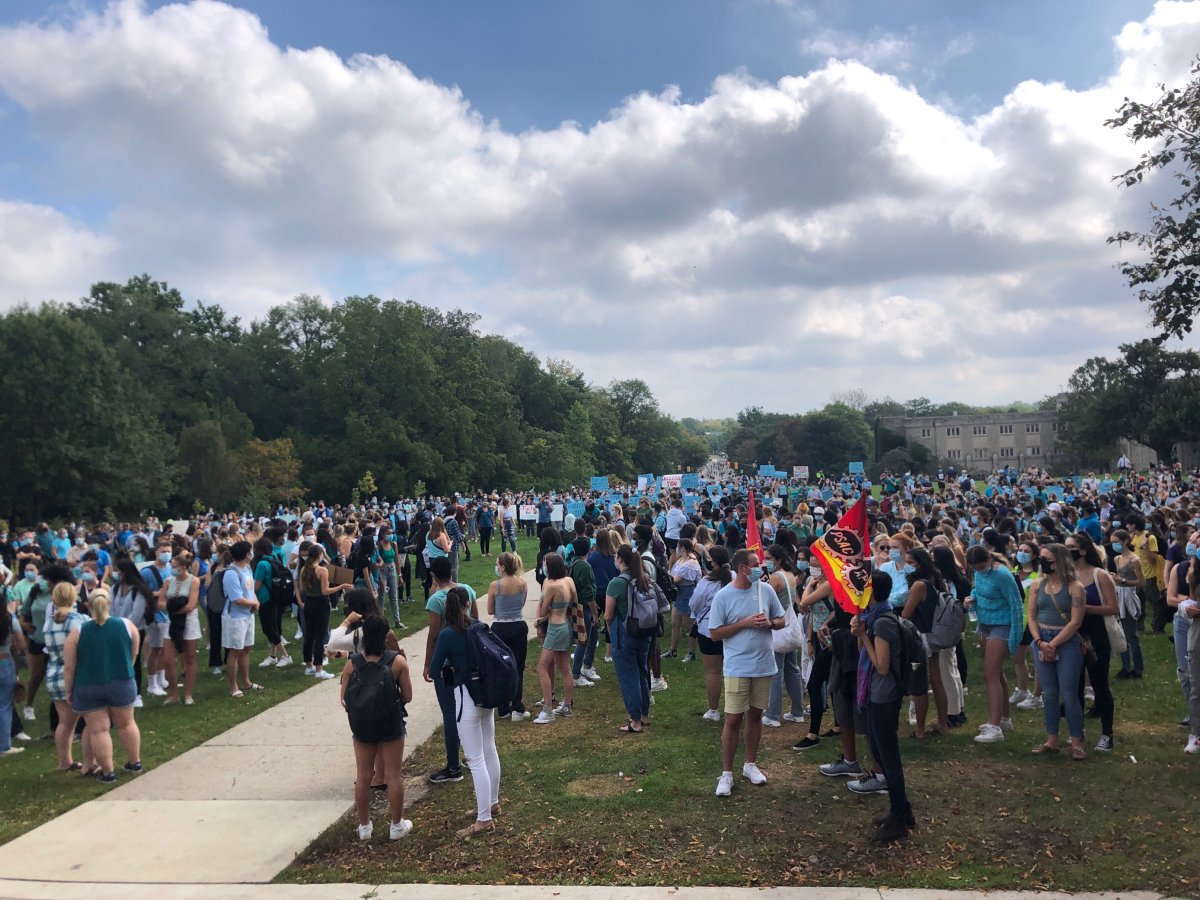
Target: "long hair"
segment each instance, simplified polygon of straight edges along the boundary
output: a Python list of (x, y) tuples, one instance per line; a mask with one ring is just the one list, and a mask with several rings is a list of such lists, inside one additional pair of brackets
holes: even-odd
[(929, 552), (924, 547), (918, 546), (908, 551), (908, 555), (914, 561), (914, 571), (906, 576), (910, 587), (920, 580), (926, 580), (933, 584), (934, 588), (939, 591), (945, 591), (945, 583)]
[(642, 561), (636, 550), (631, 545), (622, 545), (617, 552), (617, 557), (626, 568), (626, 573), (632, 582), (636, 584), (638, 591), (650, 591), (650, 582), (643, 566)]
[(1054, 556), (1056, 564), (1056, 571), (1052, 574), (1059, 575), (1065, 579), (1068, 584), (1076, 580), (1076, 571), (1074, 563), (1064, 543), (1053, 542), (1045, 545), (1043, 549), (1048, 550)]
[(319, 589), (320, 584), (317, 572), (317, 568), (326, 551), (320, 543), (314, 543), (307, 548), (303, 566), (300, 575), (301, 590), (312, 591)]
[(708, 548), (708, 555), (713, 567), (709, 573), (705, 576), (707, 580), (718, 582), (723, 586), (727, 585), (731, 582), (733, 577), (730, 566), (730, 555), (728, 549), (720, 545), (716, 545)]
[(445, 607), (445, 621), (451, 627), (460, 632), (466, 632), (470, 624), (470, 596), (463, 587), (454, 587), (447, 592)]

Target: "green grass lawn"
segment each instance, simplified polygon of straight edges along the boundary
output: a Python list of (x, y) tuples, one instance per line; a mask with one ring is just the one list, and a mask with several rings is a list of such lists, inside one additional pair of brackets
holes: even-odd
[[(215, 677), (206, 665), (205, 636), (200, 642), (198, 675), (194, 706), (162, 706), (162, 699), (145, 696), (146, 706), (136, 713), (142, 737), (142, 761), (147, 770), (154, 768), (314, 684), (302, 675), (302, 666), (251, 671), (254, 678), (268, 688), (262, 692), (251, 692), (238, 702), (228, 697), (225, 677)], [(57, 773), (54, 745), (51, 741), (14, 742), (26, 752), (0, 760), (0, 843), (4, 843), (69, 810), (112, 789), (93, 780)], [(471, 562), (460, 565), (460, 577), (482, 593), (494, 576), (494, 559), (481, 559), (476, 553)], [(414, 584), (414, 602), (401, 605), (401, 620), (409, 629), (398, 633), (401, 639), (426, 625), (422, 588)], [(26, 730), (36, 739), (48, 732), (50, 700), (43, 687), (35, 700), (37, 721), (26, 723)], [(533, 539), (521, 539), (521, 552), (530, 564), (537, 553)], [(267, 653), (260, 629), (251, 662), (256, 665)], [(285, 616), (283, 633), (290, 641), (296, 632), (296, 621)], [(300, 659), (299, 642), (293, 640), (288, 649), (298, 663)], [(119, 765), (124, 763), (119, 746), (116, 751)], [(75, 744), (75, 758), (79, 760), (79, 744)], [(18, 675), (27, 681), (27, 670)], [(126, 778), (121, 772), (117, 785)]]
[[(1091, 753), (1083, 764), (1028, 753), (1044, 734), (1041, 711), (1014, 711), (1017, 731), (1000, 745), (973, 743), (985, 706), (978, 659), (971, 660), (968, 726), (920, 744), (901, 731), (909, 793), (921, 828), (906, 842), (881, 852), (867, 843), (871, 817), (886, 810), (886, 797), (851, 795), (842, 779), (823, 778), (816, 766), (837, 756), (841, 743), (832, 738), (802, 755), (790, 750), (806, 726), (767, 729), (759, 762), (771, 783), (756, 789), (738, 775), (731, 799), (713, 796), (720, 768), (719, 725), (705, 722), (700, 664), (663, 661), (671, 689), (656, 695), (652, 726), (644, 737), (617, 734), (625, 718), (611, 666), (598, 662), (602, 683), (577, 693), (575, 716), (544, 726), (498, 722), (504, 815), (494, 836), (468, 843), (453, 834), (472, 819), (474, 804), (470, 779), (432, 789), (408, 809), (416, 830), (400, 844), (356, 842), (350, 816), (334, 825), (278, 879), (293, 882), (399, 882), (774, 885), (879, 885), (938, 888), (1093, 890), (1151, 888), (1173, 896), (1200, 895), (1199, 759), (1183, 756), (1182, 699), (1174, 675), (1173, 650), (1166, 636), (1146, 636), (1147, 676), (1143, 681), (1115, 681), (1117, 750), (1111, 754)], [(411, 777), (439, 767), (443, 752), (437, 735), (406, 764)], [(526, 704), (539, 696), (533, 676), (526, 675)], [(1098, 721), (1088, 720), (1089, 750), (1098, 735)], [(386, 814), (382, 796), (376, 798), (380, 823)]]

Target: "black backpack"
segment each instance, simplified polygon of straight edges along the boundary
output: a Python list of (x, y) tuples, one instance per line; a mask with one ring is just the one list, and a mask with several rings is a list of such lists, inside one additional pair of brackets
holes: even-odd
[(396, 651), (385, 651), (379, 661), (369, 662), (360, 652), (350, 656), (353, 669), (345, 694), (345, 706), (351, 730), (354, 736), (365, 742), (378, 742), (395, 736), (400, 732), (405, 713), (398, 686), (391, 670), (392, 663), (397, 655)]
[(477, 706), (490, 709), (511, 705), (516, 698), (518, 675), (517, 664), (511, 648), (493, 632), (487, 624), (476, 621), (469, 625), (467, 633), (469, 671), (465, 684), (470, 697)]
[(666, 599), (669, 604), (673, 604), (678, 594), (678, 587), (674, 582), (668, 571), (667, 565), (661, 565), (653, 558), (653, 554), (648, 551), (642, 555), (643, 565), (649, 564), (653, 567), (655, 583)]
[(210, 583), (206, 596), (206, 607), (209, 612), (218, 616), (222, 614), (226, 604), (226, 600), (223, 582), (224, 575), (227, 569), (219, 569), (213, 568), (211, 575)]
[(271, 568), (271, 575), (268, 587), (269, 601), (287, 607), (295, 601), (295, 585), (294, 578), (291, 572), (278, 557), (273, 554), (267, 558)]
[(890, 667), (892, 672), (900, 682), (902, 691), (906, 690), (911, 674), (927, 662), (927, 656), (925, 643), (915, 624), (910, 620), (898, 615), (892, 610), (882, 613), (897, 618), (900, 641), (900, 658)]

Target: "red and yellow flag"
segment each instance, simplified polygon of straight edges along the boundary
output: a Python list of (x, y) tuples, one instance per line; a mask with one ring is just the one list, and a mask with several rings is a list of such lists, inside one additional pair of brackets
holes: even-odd
[(757, 522), (754, 490), (750, 488), (748, 498), (748, 515), (746, 525), (746, 549), (756, 552), (760, 564), (764, 557), (764, 552)]
[(839, 521), (837, 525), (811, 544), (810, 552), (819, 562), (830, 584), (836, 601), (841, 608), (851, 614), (857, 614), (867, 606), (871, 595), (870, 569), (866, 566), (866, 553), (869, 546), (866, 507), (866, 495), (862, 494), (859, 499)]

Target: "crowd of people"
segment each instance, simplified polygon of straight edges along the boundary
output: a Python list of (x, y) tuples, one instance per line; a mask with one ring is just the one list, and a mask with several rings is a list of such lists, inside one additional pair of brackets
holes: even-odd
[[(443, 717), (446, 760), (430, 782), (460, 781), (468, 769), (476, 791), (476, 818), (463, 837), (494, 829), (501, 775), (494, 716), (547, 728), (575, 712), (577, 699), (601, 679), (596, 658), (611, 664), (624, 708), (623, 735), (645, 735), (657, 693), (668, 688), (663, 659), (702, 666), (704, 719), (722, 724), (718, 797), (732, 794), (739, 747), (744, 780), (764, 785), (757, 757), (763, 729), (803, 724), (796, 753), (836, 741), (838, 756), (818, 768), (859, 794), (888, 793), (891, 807), (877, 822), (876, 840), (893, 841), (917, 826), (905, 789), (899, 731), (906, 704), (911, 740), (931, 740), (965, 726), (966, 667), (980, 664), (988, 712), (973, 740), (985, 745), (1012, 739), (1014, 709), (1042, 711), (1045, 736), (1031, 751), (1079, 760), (1115, 749), (1119, 716), (1112, 681), (1143, 677), (1142, 634), (1168, 630), (1174, 642), (1188, 754), (1200, 753), (1200, 565), (1200, 496), (1193, 492), (1198, 475), (1165, 467), (1116, 477), (1053, 478), (1039, 470), (993, 472), (981, 483), (953, 470), (930, 477), (884, 473), (877, 497), (863, 474), (802, 480), (710, 472), (707, 478), (536, 494), (484, 494), (342, 506), (283, 507), (265, 518), (212, 514), (181, 522), (41, 524), (0, 536), (7, 616), (0, 616), (0, 722), (0, 757), (22, 751), (39, 690), (48, 693), (58, 769), (116, 780), (111, 734), (114, 728), (132, 773), (142, 767), (135, 712), (153, 695), (166, 704), (193, 705), (201, 641), (207, 639), (207, 668), (225, 678), (231, 703), (258, 689), (255, 670), (299, 664), (314, 680), (332, 679), (331, 657), (349, 657), (340, 674), (358, 765), (359, 838), (370, 838), (369, 786), (388, 786), (392, 840), (412, 830), (403, 813), (404, 706), (413, 696), (413, 679), (395, 633), (417, 583), (428, 620), (422, 679), (433, 686)], [(855, 616), (840, 605), (811, 549), (862, 494), (867, 498), (872, 601)], [(472, 700), (469, 632), (482, 606), (516, 663), (517, 687), (493, 709)], [(459, 563), (474, 552), (496, 561), (485, 595), (459, 580)], [(526, 604), (535, 604), (537, 710), (526, 709), (524, 686), (530, 643)], [(531, 592), (518, 542), (536, 541), (536, 592)], [(752, 512), (762, 546), (745, 546)], [(1094, 745), (1084, 737), (1088, 718), (1099, 723)], [(945, 621), (965, 623), (947, 640)], [(261, 629), (266, 652), (252, 659)]]

